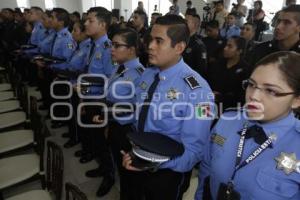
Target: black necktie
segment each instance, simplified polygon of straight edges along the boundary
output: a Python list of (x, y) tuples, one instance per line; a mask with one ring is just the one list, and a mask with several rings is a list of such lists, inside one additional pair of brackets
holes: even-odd
[(54, 36), (51, 48), (51, 56), (53, 56), (53, 52), (55, 43), (56, 42), (57, 34), (57, 32)]
[(140, 112), (139, 114), (138, 125), (138, 131), (140, 132), (144, 132), (144, 128), (145, 124), (149, 109), (150, 105), (148, 104), (152, 101), (153, 95), (158, 84), (160, 80), (159, 78), (159, 74), (158, 72), (155, 76), (154, 80), (149, 88), (147, 95), (147, 98), (145, 99)]
[(123, 64), (119, 66), (116, 72), (117, 75), (119, 75), (125, 70), (125, 66)]
[(251, 138), (253, 137), (255, 142), (260, 145), (264, 143), (268, 138), (262, 127), (258, 126), (259, 125), (256, 125), (252, 126), (247, 129), (245, 137), (246, 139)]
[(92, 57), (94, 53), (95, 46), (95, 42), (94, 41), (90, 42), (92, 43), (91, 46), (90, 51), (88, 57), (88, 61), (85, 67), (85, 70), (83, 71), (87, 72), (92, 59)]

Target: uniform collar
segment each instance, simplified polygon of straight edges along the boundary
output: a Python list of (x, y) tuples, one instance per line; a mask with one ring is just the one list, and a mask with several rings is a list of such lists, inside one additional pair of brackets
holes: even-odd
[(133, 59), (132, 59), (128, 61), (127, 60), (124, 64), (125, 67), (131, 69), (129, 68), (134, 68), (142, 64), (140, 63), (139, 58), (135, 58)]
[(184, 62), (182, 58), (181, 58), (178, 63), (172, 66), (165, 70), (161, 71), (159, 71), (159, 76), (161, 80), (168, 80), (172, 78), (174, 78), (175, 74), (178, 74), (184, 64)]
[(80, 42), (79, 47), (80, 49), (88, 44), (92, 43), (91, 42), (90, 38), (87, 39)]
[(62, 36), (68, 32), (68, 28), (66, 27), (57, 32), (58, 37), (59, 36)]
[[(293, 47), (288, 50), (292, 51), (299, 51), (300, 47), (300, 40), (299, 40), (292, 46)], [(269, 47), (272, 47), (276, 49), (277, 50), (279, 50), (278, 40), (273, 40), (269, 45)]]
[(100, 47), (104, 42), (108, 40), (108, 38), (107, 34), (106, 34), (102, 36), (95, 41), (94, 41), (96, 45), (96, 47)]
[(290, 112), (287, 116), (283, 118), (273, 122), (267, 123), (262, 124), (256, 121), (250, 121), (250, 126), (255, 125), (261, 126), (264, 130), (267, 136), (270, 136), (275, 133), (276, 137), (275, 141), (272, 142), (273, 145), (275, 145), (279, 142), (278, 141), (282, 140), (285, 135), (286, 137), (286, 134), (290, 132), (290, 131), (296, 124), (297, 120), (294, 115), (293, 112)]
[(34, 27), (40, 27), (41, 28), (43, 26), (41, 22), (40, 21), (36, 21), (35, 23), (34, 21)]

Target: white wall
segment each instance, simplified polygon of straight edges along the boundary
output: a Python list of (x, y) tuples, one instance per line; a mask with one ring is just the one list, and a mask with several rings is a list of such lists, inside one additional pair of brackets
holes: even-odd
[(13, 8), (17, 7), (17, 4), (16, 0), (0, 0), (1, 4), (0, 2), (0, 9), (5, 8)]
[(32, 6), (37, 6), (43, 8), (41, 9), (45, 9), (45, 4), (44, 0), (29, 0), (29, 5)]
[(77, 11), (81, 12), (82, 11), (81, 2), (80, 0), (56, 0), (56, 7), (58, 7), (65, 8), (67, 11), (72, 12)]

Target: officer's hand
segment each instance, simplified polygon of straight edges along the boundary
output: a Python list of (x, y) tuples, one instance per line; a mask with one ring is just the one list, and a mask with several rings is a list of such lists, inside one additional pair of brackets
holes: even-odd
[(76, 84), (77, 85), (73, 85), (73, 90), (78, 93), (82, 92), (81, 91), (81, 90), (80, 86)]
[(121, 149), (121, 153), (123, 156), (122, 164), (124, 168), (128, 169), (126, 170), (137, 171), (143, 171), (139, 169), (132, 166), (131, 165), (132, 161), (131, 157), (129, 153), (126, 153), (122, 150)]
[(101, 117), (100, 115), (96, 115), (94, 116), (92, 121), (95, 123), (100, 124), (104, 122), (104, 121)]

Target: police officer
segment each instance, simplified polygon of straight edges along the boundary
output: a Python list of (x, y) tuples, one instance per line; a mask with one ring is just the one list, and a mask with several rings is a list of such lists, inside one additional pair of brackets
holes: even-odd
[(234, 13), (230, 13), (226, 18), (226, 23), (225, 23), (223, 28), (220, 31), (220, 36), (226, 39), (227, 39), (233, 36), (239, 36), (240, 34), (240, 29), (236, 24), (236, 15)]
[(196, 197), (197, 200), (202, 199), (202, 188), (205, 178), (209, 176), (209, 182), (212, 199), (266, 199), (279, 200), (288, 199), (295, 200), (300, 198), (300, 160), (300, 121), (295, 118), (292, 109), (300, 106), (300, 70), (299, 72), (300, 55), (289, 51), (273, 53), (259, 61), (250, 78), (243, 83), (246, 90), (246, 98), (245, 110), (233, 111), (229, 111), (224, 114), (213, 129), (211, 133), (211, 142), (207, 144), (209, 150), (206, 158), (201, 164), (199, 176), (199, 185)]
[(209, 21), (206, 25), (205, 30), (207, 37), (204, 37), (202, 40), (205, 45), (207, 50), (208, 64), (209, 65), (215, 62), (222, 54), (223, 49), (226, 44), (226, 40), (220, 37), (219, 32), (219, 26), (218, 21), (212, 20), (214, 21)]
[(254, 49), (257, 44), (254, 40), (256, 28), (255, 24), (248, 22), (241, 27), (241, 31), (240, 36), (246, 40), (246, 46), (245, 51), (243, 55), (243, 58), (248, 59), (246, 58), (250, 57), (250, 52)]
[(187, 22), (190, 33), (190, 40), (186, 49), (183, 54), (183, 58), (186, 63), (194, 70), (199, 73), (204, 78), (207, 74), (207, 54), (206, 47), (197, 33), (199, 29), (200, 25), (200, 16), (197, 14), (187, 13), (185, 17), (185, 18)]
[(223, 58), (219, 59), (215, 64), (211, 65), (208, 69), (208, 75), (207, 79), (215, 95), (215, 99), (216, 103), (218, 103), (220, 111), (227, 108), (232, 107), (238, 107), (238, 104), (244, 102), (244, 91), (242, 88), (242, 81), (250, 77), (249, 71), (249, 67), (247, 63), (243, 60), (242, 55), (243, 55), (246, 43), (245, 39), (238, 36), (233, 37), (229, 38), (223, 52)]
[[(108, 38), (107, 33), (108, 28), (111, 22), (111, 12), (102, 7), (94, 7), (89, 9), (87, 19), (85, 23), (86, 33), (92, 40), (90, 51), (86, 59), (85, 72), (88, 74), (98, 74), (106, 76), (107, 78), (111, 76), (114, 67), (111, 60), (111, 42)], [(114, 174), (113, 161), (104, 133), (104, 128), (87, 128), (85, 127), (80, 130), (85, 137), (82, 144), (86, 146), (87, 153), (79, 160), (82, 164), (90, 161), (95, 157), (99, 158), (100, 163), (99, 168), (90, 170), (86, 172), (86, 176), (91, 177), (96, 177), (103, 176), (103, 179), (97, 192), (97, 196), (101, 197), (106, 194), (114, 183)], [(84, 102), (97, 102), (101, 99), (87, 97), (89, 96), (102, 95), (104, 90), (104, 87), (89, 87), (85, 92), (85, 97), (81, 100)], [(94, 115), (98, 114), (101, 110), (96, 106), (84, 106), (85, 111), (81, 116), (87, 124), (91, 124)]]
[[(140, 41), (138, 34), (135, 30), (128, 28), (124, 29), (120, 29), (113, 37), (112, 44), (112, 60), (120, 65), (115, 70), (109, 81), (108, 91), (106, 99), (110, 104), (119, 103), (134, 103), (134, 96), (135, 86), (144, 70), (143, 65), (139, 62), (139, 58), (137, 57)], [(130, 189), (136, 190), (136, 188), (131, 188), (132, 182), (135, 176), (129, 171), (125, 170), (122, 166), (122, 157), (120, 153), (121, 150), (129, 151), (131, 146), (125, 134), (131, 130), (131, 126), (121, 121), (113, 120), (109, 122), (108, 133), (108, 139), (117, 168), (120, 179), (120, 200), (127, 200), (132, 199)], [(101, 122), (101, 116), (98, 115), (94, 117), (94, 122)]]
[[(55, 58), (64, 60), (65, 61), (69, 61), (76, 47), (76, 44), (72, 37), (71, 33), (68, 30), (68, 26), (70, 21), (69, 18), (69, 13), (65, 9), (61, 8), (54, 8), (51, 13), (51, 24), (53, 29), (55, 30), (55, 34), (50, 49), (50, 55)], [(52, 68), (60, 66), (56, 64), (47, 65), (45, 62), (38, 61), (37, 64), (39, 67), (44, 68), (43, 72), (45, 76), (44, 77), (44, 81), (45, 85), (43, 86), (43, 90), (42, 94), (47, 95), (42, 97), (49, 103), (54, 101), (50, 95), (50, 86), (55, 77)], [(57, 107), (54, 111), (54, 116), (57, 117), (64, 116), (63, 108), (62, 110)], [(62, 127), (63, 123), (56, 120), (53, 120), (52, 128), (57, 128)], [(64, 92), (58, 88), (53, 92), (57, 95), (64, 95)]]
[(254, 48), (252, 52), (248, 62), (252, 64), (252, 66), (262, 58), (271, 53), (278, 51), (288, 50), (293, 51), (300, 52), (300, 43), (299, 39), (300, 29), (300, 19), (299, 21), (300, 13), (300, 5), (291, 5), (281, 10), (279, 16), (277, 20), (274, 31), (274, 39), (263, 43)]
[[(154, 66), (145, 70), (136, 88), (136, 100), (138, 109), (136, 127), (140, 134), (144, 133), (153, 132), (163, 134), (183, 144), (185, 148), (184, 154), (162, 164), (156, 172), (140, 172), (140, 178), (136, 183), (136, 188), (132, 186), (137, 192), (141, 193), (142, 197), (140, 196), (134, 199), (161, 199), (168, 200), (181, 199), (183, 194), (188, 188), (191, 171), (195, 164), (201, 160), (204, 153), (204, 145), (208, 139), (208, 134), (211, 121), (209, 117), (213, 108), (211, 105), (213, 99), (210, 88), (204, 79), (187, 65), (183, 60), (181, 56), (187, 45), (189, 37), (189, 31), (185, 20), (179, 16), (173, 15), (168, 15), (158, 18), (151, 31), (151, 41), (149, 45), (149, 60)], [(128, 170), (139, 172), (139, 170), (131, 165), (132, 161), (131, 155), (123, 151), (123, 166)]]
[[(78, 44), (76, 49), (73, 53), (71, 58), (69, 62), (65, 62), (60, 64), (57, 64), (54, 68), (55, 71), (58, 71), (58, 79), (63, 80), (68, 80), (73, 84), (77, 84), (77, 77), (84, 71), (85, 61), (87, 57), (91, 47), (91, 41), (85, 33), (85, 27), (83, 21), (79, 21), (74, 23), (72, 30), (72, 34), (73, 38)], [(80, 139), (78, 128), (79, 129), (77, 122), (77, 109), (79, 101), (78, 94), (74, 92), (70, 101), (73, 106), (73, 115), (72, 119), (68, 122), (69, 128), (69, 135), (65, 135), (71, 137), (64, 145), (65, 148), (69, 148), (72, 147), (78, 143)], [(61, 75), (60, 74), (61, 69), (69, 72), (69, 74)], [(78, 152), (74, 155), (80, 158), (83, 154), (83, 152)]]
[(40, 41), (41, 41), (45, 38), (46, 34), (45, 33), (45, 29), (41, 21), (42, 16), (43, 12), (43, 10), (39, 7), (31, 7), (30, 11), (29, 12), (29, 21), (34, 24), (34, 26), (29, 43), (30, 44), (38, 45)]

